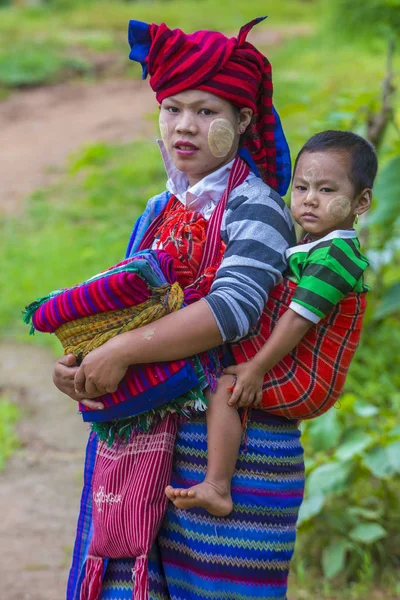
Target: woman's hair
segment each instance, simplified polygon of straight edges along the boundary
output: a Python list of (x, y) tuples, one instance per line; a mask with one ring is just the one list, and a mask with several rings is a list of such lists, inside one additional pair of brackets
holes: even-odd
[(362, 137), (349, 131), (327, 130), (313, 135), (304, 145), (297, 156), (294, 167), (293, 174), (295, 173), (298, 161), (301, 155), (306, 152), (311, 153), (331, 151), (345, 153), (349, 156), (350, 160), (348, 176), (355, 189), (355, 194), (359, 194), (363, 189), (368, 188), (372, 189), (376, 175), (378, 166), (378, 162), (376, 152), (373, 145), (368, 141)]

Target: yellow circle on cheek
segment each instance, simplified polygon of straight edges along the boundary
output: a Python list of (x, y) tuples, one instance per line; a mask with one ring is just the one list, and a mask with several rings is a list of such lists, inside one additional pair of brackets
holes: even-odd
[(296, 208), (297, 204), (296, 198), (294, 193), (292, 190), (291, 195), (291, 200), (290, 204), (291, 208)]
[(210, 150), (214, 157), (218, 158), (222, 158), (228, 155), (232, 148), (235, 136), (234, 128), (229, 120), (222, 118), (217, 118), (211, 122), (208, 134), (208, 142)]
[(166, 144), (168, 136), (168, 125), (162, 118), (160, 114), (159, 123), (159, 127), (162, 141)]
[(346, 196), (337, 196), (329, 201), (326, 207), (326, 214), (334, 221), (341, 221), (345, 219), (350, 213), (351, 209), (351, 199)]

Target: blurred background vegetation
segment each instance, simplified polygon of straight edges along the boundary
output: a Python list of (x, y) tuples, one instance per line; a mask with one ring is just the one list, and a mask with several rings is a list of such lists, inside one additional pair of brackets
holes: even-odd
[[(87, 0), (0, 1), (0, 99), (31, 86), (49, 86), (62, 81), (84, 78), (90, 86), (99, 78), (122, 76), (139, 79), (139, 69), (127, 60), (126, 27), (130, 18), (161, 22), (188, 30), (212, 27), (233, 35), (245, 21), (266, 13), (270, 16), (263, 30), (274, 31), (281, 43), (269, 44), (258, 31), (256, 44), (272, 60), (276, 103), (294, 156), (309, 135), (327, 128), (350, 129), (374, 141), (381, 161), (372, 210), (359, 226), (364, 249), (372, 263), (367, 277), (371, 290), (362, 341), (348, 377), (345, 392), (338, 406), (323, 416), (302, 426), (307, 459), (308, 480), (301, 518), (290, 593), (295, 599), (328, 598), (333, 599), (400, 598), (400, 327), (400, 115), (399, 102), (400, 0), (286, 0), (282, 2), (223, 0), (142, 0), (135, 2)], [(20, 311), (26, 303), (54, 288), (68, 286), (121, 259), (133, 223), (152, 194), (164, 189), (165, 175), (154, 141), (147, 139), (113, 146), (101, 142), (84, 147), (71, 156), (63, 174), (52, 186), (33, 193), (22, 216), (2, 218), (0, 236), (0, 336), (27, 342), (26, 332), (20, 322)], [(3, 397), (0, 407), (0, 468), (17, 443), (12, 429), (18, 413)], [(99, 57), (106, 58), (106, 69), (97, 69)], [(52, 344), (45, 336), (34, 339), (35, 343)]]

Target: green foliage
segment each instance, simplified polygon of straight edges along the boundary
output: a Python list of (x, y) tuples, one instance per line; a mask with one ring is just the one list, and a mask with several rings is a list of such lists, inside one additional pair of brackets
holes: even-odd
[(76, 73), (87, 73), (90, 69), (90, 65), (82, 59), (65, 57), (50, 44), (40, 43), (31, 43), (28, 49), (22, 45), (18, 45), (7, 50), (0, 51), (0, 85), (11, 87), (29, 86), (52, 82), (62, 77), (66, 70)]
[(387, 239), (391, 239), (400, 229), (400, 215), (399, 211), (400, 183), (399, 175), (400, 171), (400, 153), (393, 158), (383, 167), (378, 175), (374, 189), (375, 208), (368, 220), (368, 225), (375, 227), (376, 244), (382, 247)]
[[(58, 184), (48, 189), (37, 192), (33, 197), (26, 215), (21, 219), (7, 219), (0, 223), (0, 286), (8, 292), (0, 295), (0, 330), (22, 331), (20, 312), (30, 302), (54, 289), (72, 285), (122, 259), (135, 220), (142, 210), (148, 198), (162, 190), (165, 185), (165, 172), (156, 144), (143, 142), (114, 147), (97, 144), (84, 149), (71, 158), (68, 172)], [(26, 257), (29, 257), (29, 268), (26, 268)]]
[(350, 37), (368, 37), (378, 35), (386, 36), (390, 33), (400, 37), (400, 0), (363, 0), (363, 2), (356, 2), (353, 0), (324, 0), (329, 16), (328, 22), (330, 26)]
[[(306, 454), (311, 457), (307, 462), (308, 474), (305, 499), (300, 511), (300, 542), (297, 548), (297, 561), (306, 566), (319, 561), (325, 577), (346, 580), (359, 577), (365, 563), (371, 558), (375, 576), (386, 570), (400, 565), (400, 535), (398, 525), (400, 521), (400, 507), (397, 500), (400, 489), (400, 431), (396, 416), (400, 407), (400, 329), (389, 323), (379, 326), (371, 323), (364, 333), (364, 339), (347, 381), (345, 393), (337, 407), (315, 420), (302, 424)], [(386, 367), (390, 362), (390, 373)]]
[(4, 467), (7, 459), (18, 446), (19, 445), (17, 437), (15, 433), (15, 425), (20, 415), (18, 408), (15, 404), (9, 403), (4, 395), (0, 395), (0, 472)]

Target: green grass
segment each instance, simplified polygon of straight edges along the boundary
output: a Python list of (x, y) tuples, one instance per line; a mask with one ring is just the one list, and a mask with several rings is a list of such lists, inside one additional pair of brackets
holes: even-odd
[(260, 15), (269, 14), (268, 23), (259, 27), (276, 28), (283, 24), (315, 21), (316, 17), (308, 4), (293, 0), (287, 0), (283, 3), (267, 2), (260, 0), (254, 0), (250, 3), (243, 3), (238, 0), (215, 2), (211, 0), (202, 0), (201, 5), (195, 0), (185, 0), (169, 2), (162, 1), (148, 2), (142, 0), (133, 4), (119, 1), (109, 2), (99, 1), (53, 3), (27, 8), (0, 8), (0, 86), (6, 88), (51, 83), (62, 80), (68, 76), (87, 74), (93, 71), (92, 63), (96, 52), (110, 52), (126, 57), (126, 69), (129, 71), (127, 35), (127, 23), (131, 18), (152, 22), (165, 21), (173, 27), (181, 27), (187, 31), (205, 28), (217, 28), (230, 33), (237, 31), (246, 22)]
[(112, 147), (98, 144), (85, 149), (72, 159), (63, 179), (56, 186), (34, 193), (25, 215), (18, 219), (5, 219), (1, 225), (0, 261), (2, 265), (0, 272), (0, 286), (8, 292), (0, 295), (0, 329), (5, 335), (18, 334), (21, 311), (25, 305), (53, 289), (72, 285), (115, 263), (123, 258), (128, 238), (134, 222), (149, 197), (162, 190), (165, 184), (165, 174), (157, 146), (151, 143), (141, 143)]
[(4, 395), (0, 395), (0, 471), (4, 468), (6, 461), (18, 447), (19, 443), (15, 431), (15, 425), (20, 416), (20, 412), (17, 406), (9, 402)]
[[(382, 82), (385, 76), (386, 62), (386, 43), (380, 39), (372, 39), (368, 47), (358, 43), (336, 44), (335, 37), (326, 38), (322, 30), (306, 38), (295, 38), (267, 54), (273, 66), (274, 92), (274, 102), (280, 113), (292, 152), (293, 157), (310, 134), (326, 129), (353, 129), (362, 135), (366, 134), (367, 112), (379, 110), (380, 104)], [(383, 150), (383, 157), (390, 154), (395, 146), (398, 148), (398, 132), (393, 126), (388, 133)], [(395, 57), (395, 69), (400, 69), (400, 55)], [(400, 127), (399, 114), (397, 126)], [(267, 48), (260, 48), (268, 52)]]

